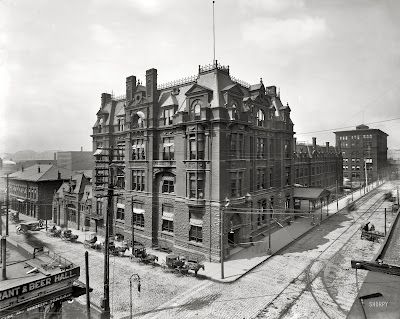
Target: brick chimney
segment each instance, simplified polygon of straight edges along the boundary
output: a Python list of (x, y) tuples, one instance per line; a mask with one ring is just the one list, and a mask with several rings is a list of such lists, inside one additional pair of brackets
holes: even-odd
[(146, 71), (146, 92), (147, 100), (150, 102), (156, 101), (157, 99), (157, 70), (153, 68)]
[(136, 77), (132, 75), (126, 78), (126, 101), (131, 101), (134, 97), (134, 93), (135, 93), (137, 88), (136, 83)]
[(61, 174), (59, 170), (58, 173), (58, 177), (57, 177), (60, 181), (61, 177)]
[(101, 107), (104, 107), (110, 100), (111, 102), (111, 94), (107, 93), (102, 93), (101, 96)]
[(40, 167), (38, 164), (38, 173), (40, 173), (41, 172)]
[(312, 143), (314, 148), (316, 148), (316, 137), (312, 137)]

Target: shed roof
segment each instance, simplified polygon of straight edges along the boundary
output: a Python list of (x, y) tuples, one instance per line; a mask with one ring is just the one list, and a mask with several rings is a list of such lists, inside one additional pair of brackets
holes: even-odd
[(293, 197), (298, 199), (315, 200), (324, 198), (330, 195), (330, 191), (327, 190), (322, 188), (299, 187), (298, 187), (294, 188), (294, 195)]

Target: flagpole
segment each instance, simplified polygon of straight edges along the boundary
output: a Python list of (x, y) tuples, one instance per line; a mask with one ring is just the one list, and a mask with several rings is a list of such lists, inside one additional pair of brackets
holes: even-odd
[(215, 1), (213, 1), (213, 64), (215, 64), (215, 37), (215, 18), (214, 11)]

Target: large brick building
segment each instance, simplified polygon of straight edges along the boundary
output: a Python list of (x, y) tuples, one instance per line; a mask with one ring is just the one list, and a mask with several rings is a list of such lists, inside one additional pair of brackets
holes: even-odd
[(315, 137), (314, 136), (312, 144), (302, 143), (296, 143), (294, 158), (294, 164), (295, 172), (294, 176), (295, 182), (299, 186), (324, 188), (332, 192), (336, 192), (336, 186), (341, 187), (343, 183), (342, 157), (340, 151), (336, 148), (329, 145), (329, 142), (326, 142), (325, 146), (318, 145)]
[(93, 130), (93, 148), (96, 158), (93, 196), (97, 199), (93, 206), (96, 224), (100, 216), (104, 216), (107, 208), (107, 195), (108, 154), (113, 147), (114, 178), (118, 196), (113, 196), (111, 225), (113, 234), (121, 234), (129, 241), (134, 226), (135, 240), (151, 245), (169, 246), (175, 252), (211, 260), (220, 260), (220, 226), (223, 213), (223, 246), (228, 254), (232, 247), (257, 235), (267, 226), (266, 214), (248, 214), (250, 210), (260, 212), (266, 209), (288, 213), (293, 206), (293, 124), (290, 117), (290, 107), (282, 104), (275, 86), (265, 87), (262, 81), (252, 86), (232, 77), (229, 68), (216, 63), (199, 68), (196, 76), (164, 85), (157, 85), (157, 69), (146, 70), (145, 86), (133, 76), (126, 77), (126, 96), (116, 98), (106, 93), (102, 94), (100, 107)]
[(358, 186), (375, 181), (386, 173), (387, 165), (387, 138), (388, 134), (378, 129), (371, 129), (365, 125), (358, 125), (355, 130), (351, 130), (334, 132), (336, 135), (336, 146), (341, 150), (343, 159), (343, 177), (349, 180), (353, 186)]
[(72, 171), (49, 164), (36, 164), (27, 168), (23, 168), (15, 173), (9, 175), (9, 197), (11, 209), (19, 213), (25, 214), (40, 219), (51, 219), (52, 202), (54, 194), (59, 188), (64, 181), (70, 179), (72, 175)]

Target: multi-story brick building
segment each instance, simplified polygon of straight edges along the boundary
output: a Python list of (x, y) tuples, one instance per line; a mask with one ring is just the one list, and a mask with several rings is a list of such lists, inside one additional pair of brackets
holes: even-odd
[(103, 92), (92, 137), (96, 161), (93, 196), (97, 199), (95, 205), (97, 215), (105, 215), (107, 203), (108, 154), (113, 147), (114, 181), (118, 188), (112, 202), (113, 213), (110, 222), (113, 228), (112, 232), (124, 235), (127, 240), (131, 239), (133, 226), (135, 239), (149, 245), (169, 246), (175, 252), (211, 260), (219, 260), (221, 248), (219, 243), (221, 220), (223, 216), (223, 247), (229, 255), (230, 248), (255, 236), (267, 226), (267, 215), (259, 213), (268, 209), (288, 213), (293, 206), (293, 124), (290, 117), (290, 107), (282, 104), (275, 86), (265, 87), (262, 81), (252, 86), (232, 77), (229, 68), (216, 63), (199, 68), (196, 76), (164, 85), (157, 85), (157, 69), (147, 70), (144, 86), (133, 76), (126, 77), (126, 97), (115, 98)]
[(313, 144), (300, 143), (296, 143), (296, 146), (294, 155), (295, 179), (295, 184), (308, 187), (317, 187), (324, 188), (330, 191), (335, 191), (337, 186), (341, 189), (343, 182), (342, 157), (340, 151), (336, 148), (329, 145), (327, 141), (325, 146), (317, 145), (316, 138), (313, 137)]
[(51, 219), (51, 211), (53, 196), (63, 182), (71, 178), (72, 172), (69, 170), (52, 165), (46, 164), (37, 164), (20, 170), (14, 173), (9, 175), (9, 189), (10, 207), (17, 212), (31, 216), (40, 219)]
[(343, 177), (349, 179), (354, 188), (376, 180), (385, 174), (387, 166), (387, 138), (388, 134), (378, 129), (371, 129), (365, 125), (358, 125), (355, 130), (333, 132), (336, 134), (336, 146), (341, 150), (343, 159)]
[(82, 230), (90, 227), (91, 201), (92, 201), (91, 180), (82, 173), (73, 176), (70, 180), (63, 183), (54, 195), (53, 202), (53, 220), (56, 224), (70, 228), (74, 228)]

